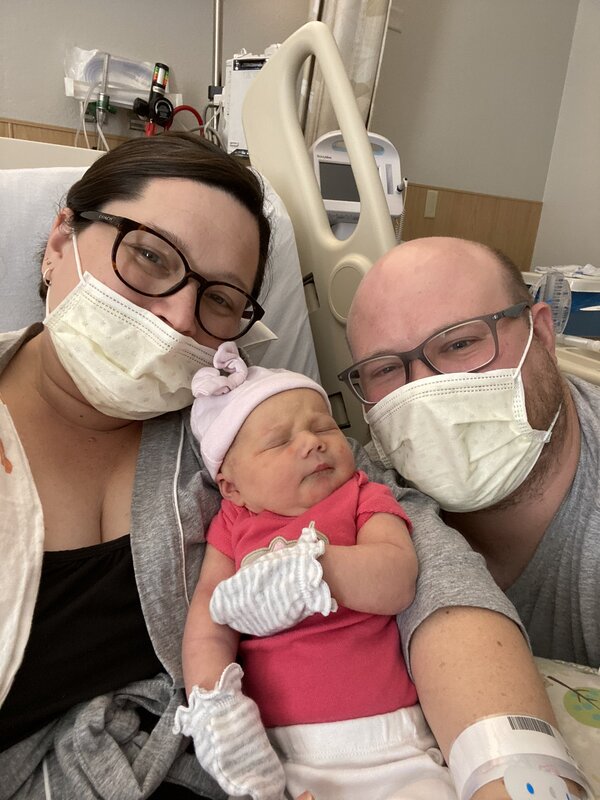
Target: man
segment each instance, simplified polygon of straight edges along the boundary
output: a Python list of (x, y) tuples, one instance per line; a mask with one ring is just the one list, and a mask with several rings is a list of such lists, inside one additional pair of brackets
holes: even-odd
[(515, 605), (529, 633), (534, 655), (600, 666), (600, 496), (598, 474), (600, 455), (600, 388), (579, 379), (562, 376), (557, 367), (551, 311), (547, 304), (533, 302), (518, 269), (505, 257), (480, 244), (457, 239), (438, 237), (414, 240), (393, 249), (366, 274), (354, 298), (346, 329), (355, 366), (341, 374), (364, 404), (375, 447), (380, 457), (418, 488), (439, 500), (445, 522), (459, 530), (486, 561), (491, 574)]

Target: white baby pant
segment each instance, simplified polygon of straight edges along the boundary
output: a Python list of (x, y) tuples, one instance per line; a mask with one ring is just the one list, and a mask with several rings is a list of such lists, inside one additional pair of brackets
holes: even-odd
[(304, 789), (312, 792), (317, 800), (432, 800), (457, 800), (453, 782), (421, 710), (420, 706), (416, 705), (383, 715), (339, 722), (296, 725), (268, 729), (269, 737), (283, 764), (289, 796), (296, 798)]

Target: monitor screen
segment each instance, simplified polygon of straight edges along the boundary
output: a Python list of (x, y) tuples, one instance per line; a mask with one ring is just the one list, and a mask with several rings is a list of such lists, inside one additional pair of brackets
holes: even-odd
[(347, 164), (324, 161), (319, 161), (321, 193), (322, 197), (327, 200), (334, 200), (356, 202), (360, 200), (351, 165)]

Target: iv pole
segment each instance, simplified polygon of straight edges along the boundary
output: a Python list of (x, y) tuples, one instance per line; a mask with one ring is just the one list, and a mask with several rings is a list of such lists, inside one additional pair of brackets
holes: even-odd
[(222, 0), (213, 0), (213, 48), (212, 83), (208, 88), (208, 97), (211, 103), (216, 95), (222, 92), (222, 74), (221, 70), (222, 58)]

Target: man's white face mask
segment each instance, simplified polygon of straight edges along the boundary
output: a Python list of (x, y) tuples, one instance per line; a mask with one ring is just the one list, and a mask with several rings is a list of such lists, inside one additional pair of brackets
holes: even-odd
[(386, 466), (395, 468), (409, 483), (435, 499), (445, 511), (468, 512), (492, 506), (508, 496), (524, 482), (540, 456), (544, 444), (549, 441), (560, 410), (560, 405), (548, 431), (534, 430), (528, 423), (521, 369), (532, 342), (533, 324), (530, 316), (529, 339), (517, 368), (493, 370), (481, 373), (457, 373), (436, 375), (403, 385), (385, 397), (365, 413), (376, 449)]
[(80, 282), (44, 320), (61, 363), (87, 401), (99, 411), (111, 417), (142, 420), (185, 407), (192, 404), (191, 380), (198, 368), (212, 365), (215, 351), (176, 331), (150, 312), (136, 305), (103, 284), (87, 272), (83, 273), (75, 234), (72, 243)]

